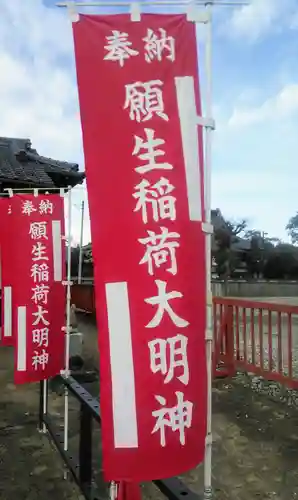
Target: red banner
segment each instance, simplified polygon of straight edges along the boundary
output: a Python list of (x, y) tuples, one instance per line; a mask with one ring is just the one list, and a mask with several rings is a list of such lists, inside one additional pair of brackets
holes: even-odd
[(13, 293), (12, 278), (14, 274), (13, 270), (14, 262), (12, 252), (12, 235), (11, 198), (2, 198), (0, 201), (1, 225), (0, 253), (1, 259), (1, 345), (6, 346), (14, 346), (13, 323), (12, 325), (13, 317), (13, 307), (12, 303), (13, 297)]
[(65, 246), (61, 239), (64, 234), (64, 199), (58, 195), (41, 195), (36, 197), (29, 194), (23, 195), (14, 195), (11, 199), (14, 236), (13, 241), (13, 256), (14, 264), (11, 269), (13, 286), (13, 311), (16, 334), (15, 365), (14, 378), (16, 384), (39, 381), (59, 374), (64, 365), (64, 333), (62, 329), (65, 325), (65, 312), (66, 308), (65, 289), (62, 281), (65, 274)]
[(103, 466), (106, 479), (138, 481), (174, 476), (194, 467), (203, 459), (206, 428), (206, 373), (205, 340), (206, 316), (205, 239), (202, 231), (203, 197), (203, 173), (202, 130), (198, 128), (197, 115), (201, 114), (198, 84), (195, 24), (187, 21), (184, 15), (161, 15), (143, 14), (140, 22), (132, 22), (129, 15), (97, 16), (82, 16), (73, 26), (91, 222), (93, 256), (95, 265), (96, 304), (99, 336), (101, 390), (100, 399), (103, 433)]

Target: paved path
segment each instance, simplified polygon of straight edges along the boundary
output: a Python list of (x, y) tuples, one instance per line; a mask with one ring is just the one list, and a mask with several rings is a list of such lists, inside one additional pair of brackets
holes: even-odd
[(52, 448), (47, 437), (37, 431), (38, 413), (38, 386), (34, 384), (16, 387), (13, 384), (13, 353), (12, 349), (0, 347), (0, 354), (0, 494), (0, 500), (80, 500), (79, 491), (72, 482), (63, 480), (63, 465), (57, 452)]

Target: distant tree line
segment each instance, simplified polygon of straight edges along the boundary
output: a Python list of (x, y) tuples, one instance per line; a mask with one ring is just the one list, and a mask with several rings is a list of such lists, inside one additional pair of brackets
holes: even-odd
[(225, 225), (221, 228), (215, 230), (214, 237), (213, 255), (216, 265), (216, 274), (222, 279), (239, 277), (239, 268), (243, 277), (249, 279), (256, 279), (261, 278), (265, 279), (290, 280), (298, 280), (298, 213), (288, 221), (286, 228), (293, 244), (283, 242), (278, 238), (271, 238), (264, 232), (249, 229), (246, 220), (236, 221), (225, 221)]
[[(265, 232), (249, 229), (247, 220), (233, 221), (225, 220), (223, 225), (214, 230), (212, 246), (212, 254), (216, 276), (222, 279), (238, 278), (255, 279), (298, 280), (298, 211), (288, 222), (286, 229), (291, 239), (292, 244), (283, 242), (279, 238), (269, 237)], [(88, 278), (93, 277), (93, 264), (91, 244), (83, 248), (83, 277)], [(78, 275), (79, 257), (80, 248), (72, 246), (71, 273), (74, 278)]]

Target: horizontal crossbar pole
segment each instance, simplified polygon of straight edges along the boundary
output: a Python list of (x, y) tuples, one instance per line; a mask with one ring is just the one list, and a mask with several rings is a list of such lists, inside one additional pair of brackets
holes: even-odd
[[(225, 6), (242, 6), (249, 5), (249, 1), (239, 1), (203, 0), (197, 0), (194, 2), (190, 0), (182, 0), (178, 1), (172, 0), (151, 0), (146, 1), (141, 1), (137, 2), (138, 5), (143, 6), (177, 6), (177, 7), (191, 4), (196, 5), (200, 5), (204, 6), (208, 5)], [(105, 1), (99, 2), (97, 1), (83, 2), (77, 1), (79, 2), (60, 2), (56, 3), (57, 7), (119, 7), (129, 7), (134, 3), (126, 1), (124, 2), (110, 1)]]

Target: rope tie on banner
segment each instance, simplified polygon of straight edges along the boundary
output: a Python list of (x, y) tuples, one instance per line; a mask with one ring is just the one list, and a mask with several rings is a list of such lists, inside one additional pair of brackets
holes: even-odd
[[(65, 280), (67, 281), (62, 281), (62, 285), (65, 286), (69, 286), (67, 285), (71, 286), (73, 285), (73, 281), (69, 281)], [(68, 239), (65, 235), (64, 239)]]
[(197, 116), (197, 124), (206, 128), (213, 130), (215, 130), (215, 121), (213, 118), (209, 118), (200, 116)]
[(207, 446), (210, 445), (208, 446), (212, 445), (213, 441), (213, 438), (211, 433), (207, 435), (206, 434), (205, 443)]
[(202, 231), (207, 235), (212, 235), (213, 233), (213, 226), (212, 224), (207, 222), (203, 222), (202, 225)]
[(66, 333), (71, 333), (73, 331), (73, 327), (71, 326), (68, 327), (66, 326), (65, 326), (60, 329)]
[(132, 4), (131, 2), (130, 9), (131, 21), (134, 22), (140, 22), (141, 20), (141, 11), (140, 4), (137, 2), (133, 2)]
[(80, 17), (79, 13), (78, 13), (76, 5), (74, 1), (69, 1), (66, 6), (67, 8), (68, 13), (70, 21), (75, 23), (79, 21)]
[(205, 340), (208, 341), (213, 341), (213, 333), (212, 329), (208, 328), (205, 331)]
[(208, 307), (212, 307), (213, 305), (213, 295), (211, 291), (210, 290), (207, 294), (206, 300), (207, 306)]
[(110, 494), (110, 500), (116, 500), (118, 491), (117, 485), (115, 481), (111, 481), (109, 490)]
[(199, 9), (198, 5), (195, 2), (189, 3), (186, 8), (186, 13), (187, 21), (192, 22), (206, 24), (211, 21), (210, 13), (207, 11), (200, 9)]

